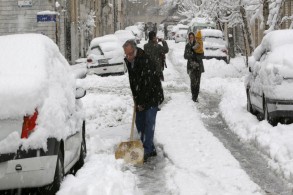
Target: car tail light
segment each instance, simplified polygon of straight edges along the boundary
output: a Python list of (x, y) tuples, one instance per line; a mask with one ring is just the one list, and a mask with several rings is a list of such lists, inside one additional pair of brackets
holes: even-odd
[(88, 64), (89, 63), (92, 63), (92, 59), (88, 58), (90, 59), (87, 59)]
[(32, 116), (24, 116), (24, 118), (22, 132), (21, 138), (28, 138), (31, 133), (33, 132), (36, 125), (36, 121), (38, 116), (38, 111), (36, 110)]
[(222, 49), (222, 53), (223, 51), (225, 54), (229, 54), (228, 53), (227, 49)]

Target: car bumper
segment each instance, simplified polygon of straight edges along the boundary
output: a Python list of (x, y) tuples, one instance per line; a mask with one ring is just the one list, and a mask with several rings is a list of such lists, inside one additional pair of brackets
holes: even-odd
[(227, 61), (228, 57), (227, 59), (227, 56), (204, 56), (203, 60), (204, 59), (215, 59)]
[(61, 143), (54, 138), (49, 138), (47, 141), (47, 152), (42, 149), (29, 149), (28, 151), (20, 150), (20, 149), (15, 153), (0, 154), (0, 190), (14, 189), (21, 188), (40, 187), (52, 183), (54, 176), (56, 167), (58, 150)]
[(182, 37), (180, 38), (175, 38), (175, 42), (185, 42), (186, 40), (186, 39)]
[(94, 67), (90, 67), (88, 70), (88, 74), (95, 74), (100, 75), (111, 74), (124, 73), (125, 71), (125, 67), (124, 63), (114, 63), (116, 64), (112, 64), (102, 65)]
[(271, 117), (291, 118), (293, 119), (293, 100), (275, 100), (267, 99), (267, 101), (268, 111)]
[(51, 156), (44, 156), (31, 158), (12, 160), (0, 163), (0, 190), (14, 189), (18, 188), (22, 188), (39, 187), (44, 186), (53, 182), (56, 166), (57, 159), (57, 155), (53, 155)]

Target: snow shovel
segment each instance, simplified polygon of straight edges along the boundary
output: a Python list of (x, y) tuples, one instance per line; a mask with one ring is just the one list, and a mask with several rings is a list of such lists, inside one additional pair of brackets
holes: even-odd
[(143, 164), (144, 158), (144, 149), (141, 140), (134, 140), (133, 136), (134, 130), (134, 123), (136, 112), (136, 106), (134, 106), (132, 122), (130, 138), (130, 141), (125, 142), (121, 142), (118, 146), (118, 147), (115, 153), (115, 158), (118, 159), (125, 159), (123, 160), (127, 163), (134, 164)]

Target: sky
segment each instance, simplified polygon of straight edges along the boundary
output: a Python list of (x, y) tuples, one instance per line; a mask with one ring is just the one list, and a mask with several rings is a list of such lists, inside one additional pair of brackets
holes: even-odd
[[(170, 50), (167, 56), (167, 62), (168, 68), (164, 70), (165, 78), (163, 84), (165, 99), (161, 111), (158, 111), (155, 135), (155, 143), (159, 150), (158, 160), (154, 159), (154, 163), (164, 163), (163, 170), (158, 171), (158, 175), (163, 171), (164, 188), (168, 194), (178, 194), (182, 195), (195, 194), (265, 194), (258, 185), (253, 182), (244, 170), (240, 167), (239, 163), (215, 136), (205, 128), (202, 117), (213, 119), (214, 116), (204, 116), (198, 109), (198, 105), (191, 100), (188, 76), (186, 72), (186, 60), (183, 59), (184, 43), (176, 44), (172, 41), (168, 41)], [(115, 160), (114, 155), (115, 149), (120, 142), (128, 140), (130, 131), (133, 105), (128, 80), (128, 75), (103, 77), (91, 75), (80, 81), (81, 85), (88, 90), (88, 94), (83, 98), (83, 103), (86, 110), (87, 126), (87, 136), (88, 155), (85, 162), (85, 166), (78, 171), (76, 176), (67, 175), (57, 195), (70, 194), (95, 194), (99, 192), (103, 194), (148, 194), (148, 187), (140, 187), (144, 185), (143, 177), (136, 173), (146, 168), (124, 164), (123, 160)], [(269, 159), (268, 166), (281, 176), (290, 180), (293, 169), (292, 158), (293, 144), (291, 143), (292, 125), (278, 125), (274, 128), (266, 121), (258, 121), (256, 117), (246, 111), (246, 97), (244, 83), (247, 73), (243, 57), (237, 56), (228, 66), (225, 62), (212, 59), (204, 62), (206, 72), (202, 75), (201, 91), (220, 96), (220, 113), (224, 118), (231, 130), (238, 136), (241, 141), (254, 144)], [(199, 105), (201, 102), (201, 95), (199, 95)]]

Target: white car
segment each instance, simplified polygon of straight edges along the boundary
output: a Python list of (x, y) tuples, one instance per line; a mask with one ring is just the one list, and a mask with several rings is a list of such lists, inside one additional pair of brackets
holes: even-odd
[(204, 59), (210, 59), (214, 58), (219, 60), (223, 60), (227, 63), (229, 63), (229, 59), (228, 50), (226, 46), (226, 42), (223, 38), (223, 34), (222, 31), (214, 29), (202, 29), (201, 31), (203, 43), (204, 51)]
[(38, 34), (24, 34), (20, 35), (0, 36), (0, 68), (1, 72), (0, 83), (0, 194), (4, 190), (28, 188), (38, 188), (42, 194), (54, 194), (58, 191), (61, 182), (65, 174), (74, 169), (76, 170), (83, 165), (86, 152), (84, 112), (79, 98), (85, 96), (85, 91), (81, 89), (77, 90), (76, 81), (71, 71), (70, 66), (59, 50), (56, 44), (46, 36)]
[(187, 31), (189, 27), (189, 26), (181, 24), (176, 24), (178, 25), (173, 26), (171, 32), (171, 39), (174, 40), (175, 40), (175, 36), (177, 32), (184, 30), (186, 30)]
[(187, 38), (187, 29), (183, 30), (179, 30), (175, 35), (175, 43), (181, 42), (185, 42)]
[(99, 37), (92, 40), (89, 48), (87, 60), (88, 74), (106, 75), (115, 74), (123, 74), (125, 73), (127, 69), (124, 60), (124, 54), (122, 46), (122, 42), (120, 42), (116, 35), (104, 35), (106, 36)]
[(278, 122), (287, 122), (293, 119), (293, 57), (292, 53), (293, 49), (293, 30), (277, 30), (267, 34), (263, 39), (261, 44), (256, 48), (249, 60), (249, 74), (246, 81), (247, 103), (247, 110), (253, 114), (257, 114), (259, 113), (269, 122), (274, 125)]

